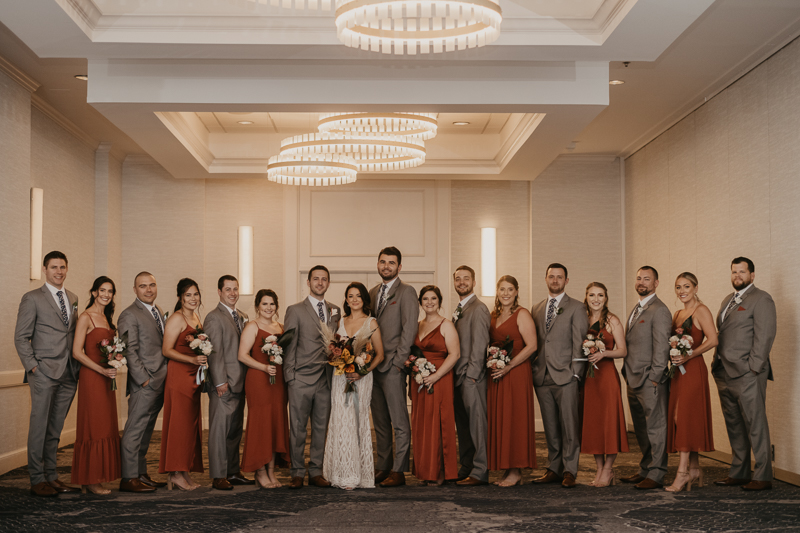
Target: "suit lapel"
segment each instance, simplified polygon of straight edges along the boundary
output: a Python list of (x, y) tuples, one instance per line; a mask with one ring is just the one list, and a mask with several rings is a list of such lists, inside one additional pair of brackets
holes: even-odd
[[(62, 313), (52, 294), (45, 284), (41, 289), (46, 299), (52, 307), (56, 314), (56, 317), (59, 323), (65, 328), (68, 326), (64, 324), (62, 317)], [(65, 303), (69, 306), (69, 297), (67, 296)], [(72, 316), (70, 316), (71, 321)], [(74, 313), (71, 314), (74, 315)]]
[[(380, 310), (379, 317), (386, 309), (390, 304), (392, 299), (397, 291), (401, 283), (401, 281), (398, 277), (395, 282), (386, 294), (386, 302), (384, 306)], [(376, 296), (379, 300), (380, 296), (380, 292), (382, 287), (379, 286)], [(378, 300), (377, 305), (381, 304)]]
[[(232, 314), (227, 307), (226, 307), (221, 303), (219, 303), (217, 309), (221, 311), (224, 315), (226, 315), (228, 320), (233, 327), (236, 328), (236, 324), (233, 318)], [(238, 317), (238, 313), (237, 311), (237, 315)]]
[(312, 305), (308, 298), (305, 298), (304, 306), (309, 312), (318, 323), (320, 320), (317, 309)]
[[(553, 328), (559, 316), (559, 310), (564, 308), (566, 306), (570, 299), (568, 295), (564, 294), (563, 298), (562, 298), (560, 303), (558, 303), (555, 309), (552, 323), (550, 325), (550, 329)], [(546, 310), (545, 312), (545, 322), (546, 320)], [(549, 305), (549, 300), (548, 303)]]

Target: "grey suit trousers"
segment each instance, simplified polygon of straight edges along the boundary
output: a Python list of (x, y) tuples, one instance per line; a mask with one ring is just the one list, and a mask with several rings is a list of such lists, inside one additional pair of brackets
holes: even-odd
[(535, 391), (539, 402), (548, 450), (548, 469), (560, 476), (567, 472), (577, 476), (578, 465), (580, 456), (580, 437), (578, 404), (579, 398), (578, 382), (573, 380), (564, 385), (556, 385), (548, 371), (541, 386), (535, 387)]
[(159, 389), (153, 389), (148, 386), (131, 393), (128, 399), (128, 415), (121, 440), (121, 473), (123, 479), (132, 479), (147, 473), (147, 464), (146, 457), (154, 428), (159, 414), (163, 406), (164, 397), (163, 382)]
[[(411, 432), (406, 397), (407, 375), (392, 365), (387, 372), (373, 371), (374, 377), (371, 406), (374, 430), (376, 434), (377, 470), (400, 472), (409, 472), (409, 463)], [(395, 452), (393, 456), (392, 430), (394, 428), (394, 444)]]
[(322, 470), (327, 427), (331, 409), (331, 391), (324, 371), (316, 382), (309, 385), (295, 379), (288, 384), (288, 391), (290, 426), (290, 443), (291, 477), (303, 477), (306, 471), (304, 454), (308, 422), (311, 417), (311, 440), (309, 454), (308, 472), (310, 477), (324, 475)]
[(480, 381), (475, 382), (471, 379), (465, 377), (460, 385), (456, 386), (454, 392), (454, 409), (458, 440), (460, 469), (458, 474), (458, 478), (472, 477), (481, 481), (488, 481), (488, 469), (487, 446), (488, 431), (487, 410), (487, 378), (485, 374)]
[(668, 456), (666, 451), (668, 400), (668, 382), (661, 383), (654, 387), (651, 381), (647, 380), (642, 386), (637, 388), (628, 387), (628, 400), (636, 438), (642, 453), (639, 475), (661, 483), (667, 471)]
[(58, 446), (65, 419), (69, 411), (77, 389), (77, 383), (68, 364), (59, 379), (48, 378), (39, 368), (36, 372), (26, 372), (31, 396), (30, 424), (27, 445), (28, 464), (31, 486), (46, 481), (52, 481), (58, 478), (56, 457)]
[(240, 471), (239, 450), (243, 432), (244, 394), (231, 392), (230, 388), (223, 396), (219, 397), (214, 389), (209, 395), (209, 433), (208, 442), (209, 464), (209, 474), (211, 478), (225, 478)]
[[(737, 378), (729, 377), (720, 363), (712, 372), (718, 388), (721, 406), (732, 451), (730, 477), (740, 479), (753, 479), (759, 481), (771, 481), (773, 477), (770, 436), (765, 406), (768, 372), (764, 371), (755, 376), (751, 371)], [(751, 447), (755, 458), (755, 469), (751, 473)]]

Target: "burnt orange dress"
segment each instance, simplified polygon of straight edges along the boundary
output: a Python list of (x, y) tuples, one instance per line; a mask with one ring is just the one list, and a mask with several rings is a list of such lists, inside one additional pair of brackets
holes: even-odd
[[(605, 358), (598, 362), (594, 371), (594, 377), (585, 377), (582, 430), (581, 453), (598, 455), (613, 454), (629, 451), (626, 425), (621, 396), (620, 378), (613, 359)], [(613, 334), (596, 322), (588, 332), (601, 339), (609, 351), (616, 347)]]
[[(536, 468), (533, 384), (529, 359), (514, 368), (497, 382), (494, 382), (488, 369), (486, 377), (488, 381), (487, 402), (488, 424), (488, 438), (487, 449), (489, 470), (496, 470), (516, 468)], [(513, 342), (513, 348), (508, 357), (512, 358), (526, 347), (517, 324), (517, 315), (521, 307), (497, 328), (496, 317), (492, 316), (490, 330), (490, 340), (493, 345), (499, 345), (505, 342), (508, 336)]]
[[(111, 380), (85, 366), (81, 366), (79, 376), (76, 434), (73, 457), (71, 480), (73, 484), (89, 485), (111, 481), (121, 477), (120, 443), (116, 397), (116, 392), (111, 390)], [(98, 345), (104, 339), (113, 340), (115, 333), (111, 329), (95, 327), (87, 334), (84, 345), (84, 353), (95, 362), (107, 367), (106, 358), (101, 352)]]
[[(196, 377), (199, 366), (169, 359), (167, 375), (165, 382), (161, 450), (159, 468), (160, 473), (184, 471), (203, 473), (201, 401), (202, 385), (196, 384)], [(185, 336), (196, 334), (196, 329), (187, 325), (176, 341), (174, 349), (184, 355), (195, 356), (193, 350), (189, 346)]]
[[(443, 466), (445, 479), (457, 479), (457, 446), (455, 426), (453, 377), (451, 369), (433, 385), (433, 393), (429, 393), (425, 387), (418, 391), (419, 386), (412, 378), (408, 387), (412, 402), (411, 423), (413, 450), (413, 475), (421, 480), (436, 481)], [(444, 362), (448, 354), (440, 324), (421, 340), (416, 336), (415, 343), (422, 351), (425, 358), (438, 369)]]
[[(246, 472), (253, 472), (263, 467), (271, 461), (274, 453), (283, 454), (284, 461), (288, 461), (289, 446), (288, 397), (281, 364), (276, 366), (275, 384), (270, 384), (268, 374), (251, 368), (246, 374), (245, 387), (245, 394), (248, 410), (248, 417), (245, 435), (241, 469)], [(260, 363), (269, 364), (269, 357), (261, 351), (263, 340), (273, 334), (259, 329), (250, 356)]]
[[(667, 453), (709, 451), (714, 451), (710, 394), (707, 367), (702, 355), (692, 358), (683, 365), (686, 372), (683, 376), (677, 367), (671, 381), (667, 425)], [(689, 325), (684, 328), (684, 334), (690, 334), (693, 340), (693, 348), (701, 345), (705, 337), (704, 333), (691, 325), (691, 315), (683, 325)], [(673, 324), (673, 336), (678, 326)]]

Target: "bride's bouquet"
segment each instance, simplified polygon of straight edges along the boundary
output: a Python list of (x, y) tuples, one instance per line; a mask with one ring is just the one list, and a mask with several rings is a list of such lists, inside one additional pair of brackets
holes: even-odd
[[(201, 327), (195, 328), (195, 333), (186, 335), (185, 340), (192, 351), (197, 355), (202, 355), (209, 356), (214, 353), (213, 345), (210, 341), (208, 336)], [(208, 364), (199, 366), (196, 376), (196, 385), (202, 385), (205, 389), (208, 379)]]
[[(427, 360), (419, 347), (412, 344), (410, 351), (409, 357), (404, 364), (404, 370), (413, 377), (414, 381), (419, 385), (417, 393), (419, 393), (425, 385), (423, 379), (436, 372), (436, 368), (434, 364)], [(433, 394), (433, 385), (427, 388), (429, 394)]]
[[(334, 376), (339, 376), (356, 371), (354, 350), (353, 345), (355, 339), (340, 335), (332, 330), (327, 324), (321, 322), (320, 326), (324, 343), (326, 347), (326, 359), (328, 364), (334, 367)], [(345, 393), (352, 392), (355, 390), (352, 383), (348, 381), (345, 387)]]
[[(99, 350), (105, 356), (107, 365), (118, 370), (127, 364), (126, 354), (127, 342), (127, 332), (120, 337), (115, 335), (112, 339), (103, 339), (98, 345)], [(112, 378), (110, 386), (112, 391), (117, 390), (116, 378)]]
[[(501, 343), (495, 343), (489, 346), (487, 350), (487, 358), (486, 367), (491, 370), (501, 369), (506, 367), (510, 362), (511, 359), (509, 354), (513, 352), (513, 340), (507, 335), (505, 340)], [(498, 382), (500, 379), (493, 379), (494, 382)]]
[[(690, 357), (693, 353), (692, 347), (693, 343), (693, 338), (691, 337), (692, 321), (691, 315), (684, 322), (681, 327), (675, 329), (676, 335), (669, 337), (670, 347), (670, 358), (681, 355)], [(665, 372), (668, 378), (671, 379), (675, 377), (675, 368), (677, 367), (682, 375), (687, 373), (683, 365), (674, 365), (671, 360)]]
[[(266, 354), (269, 360), (268, 365), (271, 366), (283, 365), (283, 356), (284, 350), (290, 343), (294, 336), (295, 329), (291, 328), (279, 336), (274, 335), (270, 335), (264, 338), (261, 349), (262, 353)], [(275, 375), (269, 375), (269, 384), (275, 384)]]

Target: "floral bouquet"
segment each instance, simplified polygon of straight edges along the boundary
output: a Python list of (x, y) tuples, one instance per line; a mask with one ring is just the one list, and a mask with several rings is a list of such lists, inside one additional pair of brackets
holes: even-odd
[[(507, 335), (505, 340), (501, 343), (495, 343), (489, 346), (487, 350), (487, 358), (486, 367), (492, 370), (505, 368), (509, 364), (511, 359), (509, 354), (513, 352), (513, 340)], [(500, 379), (493, 379), (494, 382), (498, 382)]]
[[(268, 365), (271, 366), (283, 365), (283, 356), (284, 350), (290, 343), (294, 336), (295, 330), (296, 329), (292, 328), (286, 331), (279, 337), (275, 335), (270, 335), (264, 338), (261, 351), (268, 356), (269, 360)], [(269, 384), (275, 384), (275, 375), (269, 375)]]
[[(412, 344), (409, 357), (404, 364), (405, 370), (408, 374), (412, 376), (414, 380), (419, 385), (417, 393), (419, 393), (425, 385), (423, 379), (436, 372), (436, 366), (427, 360), (419, 347)], [(427, 389), (429, 394), (433, 394), (433, 385)]]
[[(605, 351), (605, 345), (602, 339), (603, 337), (601, 333), (597, 338), (593, 333), (588, 333), (582, 345), (583, 354), (584, 354), (588, 363), (588, 356), (599, 352), (601, 353)], [(587, 370), (586, 376), (590, 378), (595, 377), (594, 370), (599, 368), (594, 364), (589, 364)]]
[[(683, 325), (675, 330), (675, 334), (669, 338), (670, 346), (670, 358), (680, 355), (685, 356), (692, 356), (693, 352), (691, 348), (693, 344), (693, 339), (691, 336), (692, 320), (691, 316), (684, 321)], [(682, 375), (686, 373), (685, 369), (683, 365), (673, 365), (670, 359), (670, 363), (665, 372), (667, 377), (671, 379), (675, 377), (675, 368), (677, 367)]]
[[(327, 324), (321, 323), (320, 327), (326, 348), (326, 354), (327, 364), (334, 366), (334, 376), (339, 376), (356, 371), (355, 358), (355, 351), (353, 346), (354, 338), (344, 337), (334, 332)], [(347, 393), (355, 391), (353, 384), (349, 380), (346, 384), (344, 392)]]
[[(116, 336), (112, 339), (103, 339), (98, 345), (100, 352), (105, 356), (107, 364), (115, 369), (119, 369), (127, 364), (126, 354), (127, 342), (127, 332), (120, 336)], [(112, 378), (111, 383), (111, 391), (117, 390), (116, 378)]]
[[(189, 347), (197, 355), (202, 355), (209, 356), (215, 352), (208, 336), (201, 327), (197, 327), (194, 334), (186, 335), (185, 340)], [(199, 366), (196, 378), (196, 384), (206, 386), (208, 379), (208, 364)]]

